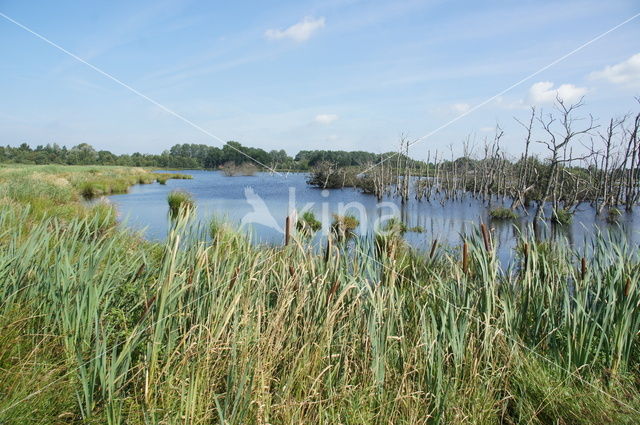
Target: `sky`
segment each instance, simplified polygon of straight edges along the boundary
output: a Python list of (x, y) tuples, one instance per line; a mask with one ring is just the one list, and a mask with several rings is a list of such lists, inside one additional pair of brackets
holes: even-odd
[[(521, 152), (524, 133), (514, 118), (526, 120), (531, 106), (550, 112), (557, 94), (570, 103), (584, 96), (582, 115), (592, 114), (602, 124), (612, 117), (640, 109), (634, 97), (640, 95), (640, 16), (612, 30), (640, 12), (639, 1), (432, 1), (424, 0), (362, 1), (357, 0), (291, 1), (41, 1), (0, 0), (0, 123), (0, 145), (56, 143), (70, 147), (84, 142), (117, 153), (159, 153), (177, 143), (201, 143), (220, 147), (227, 139), (263, 149), (284, 149), (290, 154), (309, 149), (363, 150), (379, 152), (396, 151), (400, 137), (419, 141), (411, 147), (411, 156), (421, 158), (438, 151), (458, 156), (466, 139), (478, 143), (492, 136), (497, 123), (504, 129), (503, 148), (513, 156)], [(72, 57), (10, 20), (13, 20), (79, 58)]]

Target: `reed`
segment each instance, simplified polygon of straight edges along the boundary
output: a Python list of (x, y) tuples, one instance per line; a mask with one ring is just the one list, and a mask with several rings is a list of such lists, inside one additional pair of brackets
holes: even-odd
[(229, 226), (219, 223), (204, 229), (178, 215), (165, 243), (148, 243), (103, 222), (108, 212), (85, 212), (66, 222), (48, 214), (36, 220), (30, 211), (3, 203), (0, 212), (0, 423), (105, 423), (112, 424), (219, 423), (404, 423), (455, 424), (470, 423), (635, 423), (640, 408), (639, 379), (640, 267), (636, 249), (610, 235), (597, 235), (589, 250), (587, 278), (581, 279), (580, 254), (565, 244), (542, 244), (523, 235), (518, 246), (526, 246), (527, 266), (518, 273), (501, 268), (479, 229), (466, 237), (466, 273), (461, 272), (459, 252), (440, 245), (433, 259), (399, 244), (391, 257), (376, 253), (375, 237), (353, 237), (348, 243), (329, 244), (329, 257), (300, 240), (286, 248), (258, 246)]

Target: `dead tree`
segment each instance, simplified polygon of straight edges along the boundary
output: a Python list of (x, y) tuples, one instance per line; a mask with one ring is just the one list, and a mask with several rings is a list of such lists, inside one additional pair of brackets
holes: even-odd
[[(635, 115), (631, 128), (624, 129), (624, 136), (627, 140), (625, 156), (624, 155), (625, 163), (625, 209), (630, 212), (638, 201), (640, 194), (638, 187), (638, 168), (640, 164), (640, 112)], [(640, 103), (640, 97), (635, 99)]]
[[(558, 189), (560, 165), (578, 159), (586, 159), (589, 155), (579, 158), (573, 158), (571, 155), (567, 156), (567, 150), (570, 146), (571, 142), (583, 135), (589, 134), (598, 127), (594, 123), (593, 117), (589, 115), (589, 122), (582, 128), (578, 130), (574, 129), (576, 123), (582, 119), (574, 117), (575, 113), (583, 104), (582, 98), (576, 103), (568, 105), (560, 98), (556, 96), (556, 108), (559, 118), (555, 118), (552, 113), (545, 117), (541, 116), (538, 120), (542, 128), (547, 135), (548, 140), (540, 140), (536, 142), (545, 145), (550, 154), (549, 161), (549, 174), (537, 207), (535, 216), (535, 220), (539, 220), (544, 218), (544, 206), (550, 198), (553, 200), (554, 210), (558, 208)], [(560, 127), (556, 132), (556, 125)]]
[(531, 168), (529, 158), (529, 152), (532, 136), (533, 126), (536, 115), (535, 107), (531, 107), (531, 114), (529, 120), (526, 124), (516, 119), (517, 122), (526, 129), (525, 146), (525, 150), (521, 157), (517, 182), (513, 192), (511, 209), (514, 210), (520, 206), (524, 209), (527, 193), (535, 188), (535, 183), (530, 183)]
[[(611, 205), (614, 201), (614, 190), (613, 186), (614, 180), (614, 171), (619, 167), (614, 162), (613, 156), (616, 149), (614, 139), (619, 128), (623, 125), (626, 117), (621, 119), (611, 119), (605, 131), (598, 134), (600, 139), (603, 143), (603, 149), (601, 153), (601, 169), (602, 179), (599, 179), (599, 185), (596, 200), (596, 214), (599, 215), (607, 205)], [(600, 205), (597, 206), (598, 199), (600, 199)]]

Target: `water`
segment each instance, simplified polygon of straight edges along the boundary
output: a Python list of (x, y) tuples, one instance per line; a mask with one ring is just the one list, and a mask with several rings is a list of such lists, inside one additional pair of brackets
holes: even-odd
[[(519, 232), (527, 229), (534, 212), (515, 221), (495, 221), (489, 217), (489, 209), (503, 204), (495, 199), (491, 205), (469, 196), (460, 201), (417, 201), (412, 199), (404, 206), (396, 197), (386, 197), (380, 204), (375, 197), (351, 188), (322, 190), (306, 185), (306, 173), (291, 173), (285, 176), (258, 173), (254, 176), (228, 177), (217, 171), (180, 171), (193, 175), (193, 180), (168, 180), (166, 185), (154, 184), (133, 186), (127, 194), (110, 196), (109, 200), (115, 205), (122, 225), (140, 232), (149, 240), (164, 240), (169, 229), (167, 196), (171, 190), (182, 189), (192, 194), (196, 202), (198, 221), (207, 222), (214, 217), (223, 218), (240, 226), (259, 243), (282, 244), (285, 218), (292, 207), (302, 210), (306, 205), (321, 220), (325, 231), (329, 228), (333, 213), (350, 213), (361, 219), (359, 234), (370, 233), (376, 224), (385, 221), (390, 215), (399, 215), (409, 227), (420, 226), (425, 230), (421, 233), (409, 232), (404, 237), (414, 247), (429, 250), (434, 239), (440, 243), (455, 246), (460, 243), (460, 235), (478, 228), (479, 222), (487, 223), (492, 230), (494, 239), (498, 244), (498, 255), (501, 261), (510, 261)], [(634, 224), (640, 222), (639, 212), (623, 213), (618, 225), (610, 226), (604, 218), (596, 217), (592, 206), (584, 204), (577, 208), (572, 224), (564, 226), (550, 226), (543, 230), (546, 236), (561, 236), (580, 249), (597, 230), (621, 232), (633, 245), (640, 243), (640, 234)]]

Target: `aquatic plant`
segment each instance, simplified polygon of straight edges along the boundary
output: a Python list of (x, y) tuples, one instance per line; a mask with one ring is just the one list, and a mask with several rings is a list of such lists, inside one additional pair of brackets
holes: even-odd
[(162, 185), (165, 185), (168, 180), (173, 179), (190, 179), (194, 178), (190, 175), (177, 173), (155, 173), (155, 177), (157, 182)]
[(181, 215), (189, 216), (193, 211), (195, 207), (195, 203), (193, 199), (192, 195), (187, 192), (180, 190), (174, 190), (169, 193), (167, 199), (169, 206), (169, 213), (172, 218), (176, 218)]
[(315, 214), (311, 211), (305, 211), (298, 219), (296, 223), (296, 230), (304, 236), (309, 236), (321, 229), (322, 223), (316, 218)]
[(490, 210), (489, 214), (492, 219), (499, 220), (510, 220), (518, 218), (518, 214), (516, 212), (509, 208), (498, 207)]
[(399, 219), (394, 217), (387, 220), (382, 227), (383, 232), (389, 232), (396, 233), (400, 235), (404, 235), (409, 229), (406, 223)]
[(614, 207), (610, 207), (608, 210), (607, 218), (607, 222), (611, 224), (613, 224), (617, 223), (619, 219), (622, 214), (620, 210), (619, 209)]
[(359, 225), (359, 220), (355, 216), (347, 214), (348, 215), (343, 215), (333, 214), (333, 222), (331, 226), (332, 232), (341, 240), (353, 236), (355, 231)]
[(392, 217), (383, 223), (381, 230), (386, 233), (393, 233), (402, 236), (407, 232), (420, 233), (424, 233), (424, 228), (419, 225), (413, 226), (409, 226), (404, 222), (398, 218)]
[(553, 209), (552, 217), (552, 221), (558, 224), (565, 225), (570, 224), (573, 219), (573, 212), (568, 209), (564, 208)]

